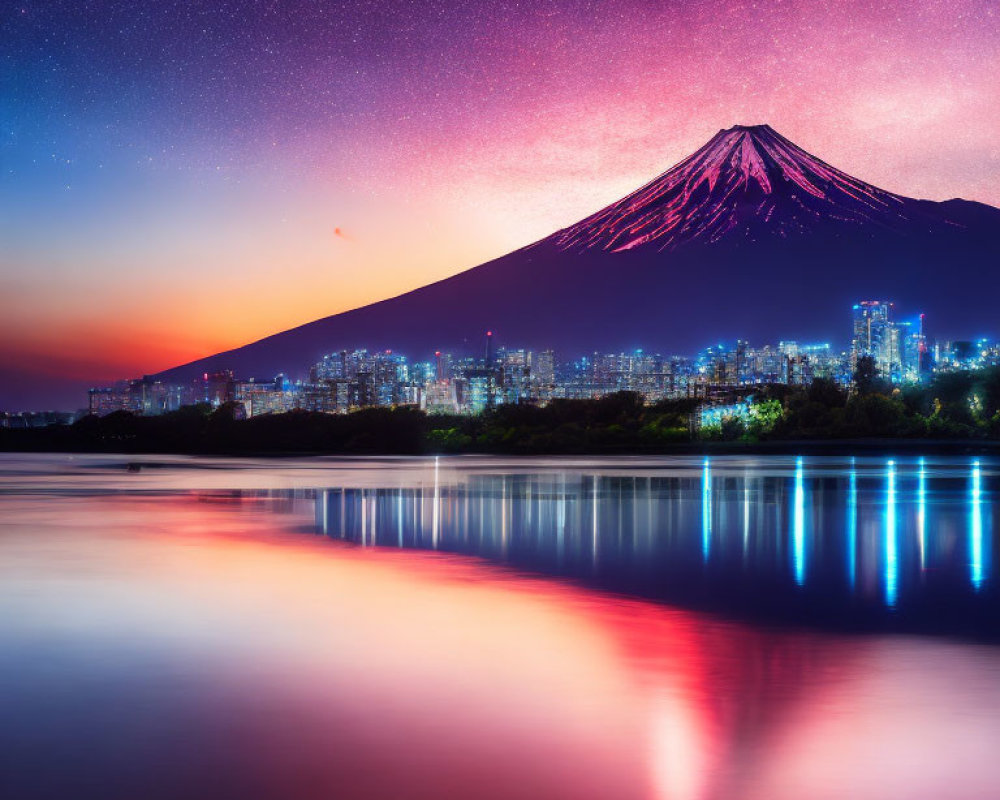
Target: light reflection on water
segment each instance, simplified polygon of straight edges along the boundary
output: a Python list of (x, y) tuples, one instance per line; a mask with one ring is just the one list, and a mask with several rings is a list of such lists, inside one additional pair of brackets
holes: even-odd
[(804, 473), (803, 459), (799, 458), (796, 463), (795, 478), (793, 523), (794, 557), (794, 571), (796, 583), (800, 585), (804, 584), (806, 567), (805, 540), (805, 504)]
[[(482, 460), (241, 462), (170, 461), (126, 475), (122, 461), (0, 463), (0, 796), (18, 798), (228, 798), (537, 797), (791, 800), (801, 798), (982, 798), (1000, 795), (1000, 649), (947, 636), (921, 637), (823, 632), (845, 614), (860, 627), (990, 636), (997, 613), (993, 552), (997, 470), (987, 459), (711, 459), (579, 462)], [(789, 608), (798, 628), (763, 625)]]
[(885, 553), (885, 595), (887, 606), (895, 607), (897, 599), (899, 565), (897, 552), (896, 491), (896, 477), (895, 462), (890, 460), (887, 465), (886, 512)]
[[(707, 562), (711, 552), (712, 518), (713, 503), (712, 498), (712, 483), (710, 462), (707, 458), (704, 463), (704, 469), (702, 483), (702, 529), (703, 541), (702, 545), (703, 559)], [(594, 500), (596, 510), (598, 493), (595, 490)]]
[(984, 579), (983, 555), (983, 526), (982, 522), (981, 473), (980, 463), (975, 461), (972, 470), (970, 516), (971, 561), (970, 566), (972, 584), (978, 591), (981, 587)]
[[(449, 470), (445, 477), (436, 464), (427, 485), (415, 480), (387, 488), (331, 487), (317, 493), (317, 529), (330, 536), (369, 545), (445, 550), (474, 555), (543, 573), (570, 577), (616, 591), (771, 619), (791, 619), (812, 624), (1000, 636), (997, 598), (991, 573), (993, 505), (984, 499), (981, 462), (956, 459), (927, 466), (927, 459), (853, 459), (842, 463), (824, 459), (764, 460), (757, 465), (710, 459), (656, 472), (589, 474), (581, 470), (500, 472)], [(958, 547), (957, 537), (968, 538), (968, 547)]]
[(850, 463), (848, 475), (847, 522), (848, 537), (847, 544), (847, 561), (848, 583), (849, 590), (853, 593), (856, 587), (857, 559), (857, 501), (858, 497), (857, 488), (857, 475), (856, 462), (853, 457)]

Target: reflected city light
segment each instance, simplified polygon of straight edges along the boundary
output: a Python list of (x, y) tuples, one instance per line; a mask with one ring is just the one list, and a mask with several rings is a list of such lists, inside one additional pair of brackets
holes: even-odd
[(397, 490), (396, 505), (397, 539), (397, 546), (401, 549), (404, 545), (403, 528), (404, 514), (403, 493), (402, 489)]
[(361, 527), (361, 543), (363, 547), (367, 545), (368, 513), (368, 504), (366, 494), (366, 492), (363, 488), (360, 493)]
[(592, 500), (592, 565), (595, 571), (598, 567), (599, 541), (598, 498), (599, 492), (599, 476), (593, 475)]
[(979, 461), (974, 461), (972, 468), (970, 524), (970, 576), (973, 587), (978, 591), (983, 583), (983, 536), (981, 498), (981, 471)]
[(800, 456), (797, 460), (794, 483), (793, 536), (793, 545), (794, 571), (796, 583), (803, 586), (805, 578), (805, 499), (803, 469), (803, 460)]
[(440, 498), (439, 477), (439, 457), (434, 456), (434, 477), (433, 494), (432, 517), (432, 543), (434, 548), (437, 549), (439, 538), (440, 516), (439, 502)]
[[(314, 488), (316, 530), (361, 545), (464, 553), (514, 566), (596, 582), (603, 588), (699, 603), (713, 593), (740, 608), (765, 607), (778, 616), (798, 616), (798, 603), (837, 586), (837, 598), (822, 605), (827, 610), (842, 602), (853, 613), (884, 613), (889, 607), (897, 617), (932, 614), (933, 605), (916, 603), (921, 594), (948, 592), (947, 572), (967, 587), (972, 583), (986, 601), (992, 577), (990, 496), (979, 465), (966, 457), (950, 467), (914, 458), (911, 471), (901, 471), (899, 461), (844, 460), (834, 473), (826, 461), (810, 462), (808, 484), (805, 457), (783, 462), (766, 472), (740, 466), (738, 472), (727, 459), (696, 457), (675, 471), (652, 468), (634, 475), (594, 471), (513, 473), (494, 464), (464, 474), (444, 460), (415, 469), (410, 485)], [(931, 491), (932, 476), (949, 475), (939, 491)], [(267, 502), (286, 497), (275, 492)]]
[(707, 561), (710, 553), (712, 518), (711, 476), (709, 459), (705, 458), (703, 473), (702, 506), (702, 548), (704, 561)]
[(898, 587), (898, 572), (899, 568), (896, 535), (896, 466), (894, 461), (890, 460), (887, 465), (886, 508), (885, 551), (885, 588), (886, 602), (889, 607), (894, 607), (897, 601)]
[(508, 543), (508, 527), (507, 504), (507, 476), (503, 476), (501, 480), (501, 496), (500, 500), (501, 508), (500, 514), (501, 520), (501, 539), (502, 553), (506, 558)]
[(748, 550), (750, 523), (750, 477), (744, 477), (743, 508), (743, 549), (744, 559), (747, 557)]
[(330, 492), (327, 490), (321, 490), (318, 497), (318, 501), (316, 509), (317, 524), (320, 530), (325, 534), (329, 531), (329, 498)]
[(922, 573), (926, 568), (926, 476), (925, 459), (920, 457), (919, 462), (917, 498), (917, 530), (919, 562)]
[(847, 503), (847, 562), (849, 585), (853, 591), (856, 584), (857, 562), (857, 478), (855, 460), (852, 457), (849, 474), (849, 483)]

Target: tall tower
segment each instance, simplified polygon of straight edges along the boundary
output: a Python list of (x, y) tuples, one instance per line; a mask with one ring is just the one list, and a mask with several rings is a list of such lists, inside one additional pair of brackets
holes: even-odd
[(537, 395), (541, 400), (546, 401), (552, 398), (555, 388), (555, 358), (552, 350), (543, 350), (536, 355), (532, 372), (532, 378)]
[(492, 338), (493, 334), (490, 329), (486, 334), (484, 371), (486, 380), (486, 409), (494, 409), (496, 402), (496, 378), (495, 371), (493, 367), (493, 343)]
[(880, 376), (889, 380), (899, 375), (901, 360), (900, 334), (891, 318), (893, 303), (886, 301), (862, 301), (853, 306), (851, 353), (852, 370), (859, 357), (868, 356), (874, 359)]
[(439, 382), (447, 380), (452, 377), (452, 362), (451, 355), (436, 351), (435, 354), (435, 379)]

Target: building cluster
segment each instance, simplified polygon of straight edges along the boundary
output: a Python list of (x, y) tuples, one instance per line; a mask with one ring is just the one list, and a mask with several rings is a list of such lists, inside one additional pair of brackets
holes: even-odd
[(90, 390), (89, 412), (100, 416), (120, 409), (152, 416), (197, 403), (233, 404), (238, 414), (250, 417), (299, 409), (327, 413), (345, 413), (359, 408), (412, 406), (433, 413), (473, 414), (498, 405), (525, 403), (544, 404), (556, 398), (596, 398), (619, 391), (638, 391), (649, 403), (665, 399), (702, 398), (710, 405), (733, 401), (734, 391), (767, 384), (805, 385), (824, 377), (849, 387), (858, 358), (870, 357), (879, 376), (896, 383), (917, 382), (936, 371), (980, 368), (1000, 363), (1000, 344), (966, 341), (929, 344), (923, 332), (923, 315), (913, 322), (895, 320), (892, 302), (867, 300), (854, 305), (849, 350), (837, 351), (828, 344), (801, 344), (791, 341), (755, 347), (744, 341), (711, 347), (692, 358), (635, 351), (630, 353), (596, 353), (571, 360), (560, 360), (552, 350), (494, 348), (492, 334), (487, 332), (484, 351), (478, 356), (460, 356), (439, 351), (428, 361), (413, 361), (394, 351), (343, 350), (326, 355), (310, 368), (308, 378), (292, 381), (285, 376), (246, 379), (227, 371), (205, 375), (186, 385), (169, 385), (148, 377)]
[(896, 320), (892, 301), (861, 301), (853, 306), (852, 333), (849, 364), (856, 364), (860, 357), (871, 357), (878, 376), (895, 384), (920, 382), (932, 373), (965, 370), (974, 370), (1000, 365), (1000, 343), (985, 339), (929, 343), (924, 332), (924, 315), (920, 314), (915, 320)]
[(52, 425), (59, 425), (70, 424), (76, 419), (77, 414), (70, 412), (48, 411), (40, 411), (36, 412), (0, 412), (0, 429), (19, 429), (42, 428)]
[(923, 328), (923, 314), (915, 327), (912, 322), (894, 320), (893, 316), (894, 304), (887, 301), (863, 301), (853, 306), (851, 350), (851, 362), (855, 364), (860, 357), (870, 357), (873, 361), (879, 376), (894, 383), (916, 382), (930, 370), (929, 354)]

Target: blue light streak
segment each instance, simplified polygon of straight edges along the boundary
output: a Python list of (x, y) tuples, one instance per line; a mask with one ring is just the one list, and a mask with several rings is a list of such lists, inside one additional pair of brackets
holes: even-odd
[[(599, 524), (598, 511), (598, 497), (599, 489), (598, 476), (594, 474), (593, 481), (592, 530), (592, 565), (595, 572), (597, 571), (598, 563), (598, 540), (599, 536), (598, 529)], [(542, 501), (539, 496), (539, 503)]]
[(925, 462), (924, 458), (920, 458), (919, 463), (917, 498), (917, 527), (919, 558), (920, 568), (922, 572), (926, 569), (926, 475)]
[(848, 502), (847, 515), (847, 528), (848, 540), (847, 545), (848, 577), (850, 586), (853, 590), (856, 584), (857, 542), (857, 479), (855, 461), (852, 457), (849, 478)]
[(747, 556), (748, 548), (750, 524), (750, 480), (749, 476), (744, 476), (743, 516), (743, 552), (744, 558)]
[(440, 494), (439, 471), (439, 457), (434, 456), (434, 476), (433, 495), (432, 518), (432, 547), (436, 550), (438, 546), (440, 523)]
[(794, 483), (793, 532), (793, 551), (795, 580), (800, 586), (804, 584), (805, 576), (805, 511), (803, 458), (799, 457), (796, 463), (796, 469)]
[(970, 504), (970, 578), (974, 589), (978, 591), (981, 587), (984, 578), (983, 557), (983, 533), (981, 499), (981, 476), (980, 461), (975, 461), (972, 466)]
[(402, 548), (404, 543), (403, 532), (403, 527), (404, 509), (402, 488), (397, 491), (397, 506), (396, 510), (397, 518), (397, 537), (398, 547)]
[(894, 607), (897, 601), (898, 589), (898, 556), (896, 535), (897, 520), (896, 509), (896, 470), (895, 461), (889, 460), (887, 466), (886, 511), (885, 551), (885, 586), (886, 602), (889, 607)]
[(711, 480), (710, 461), (706, 458), (704, 462), (703, 472), (702, 513), (702, 540), (703, 560), (707, 562), (710, 553), (711, 539), (712, 513)]

